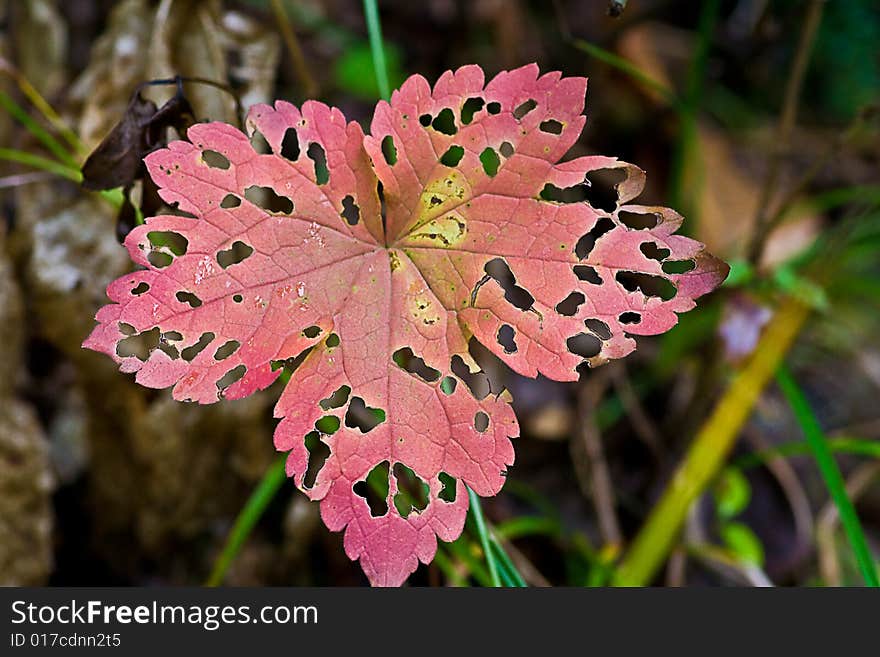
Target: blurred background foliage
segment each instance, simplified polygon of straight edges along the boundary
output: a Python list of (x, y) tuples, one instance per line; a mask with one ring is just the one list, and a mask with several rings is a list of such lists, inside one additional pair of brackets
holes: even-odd
[[(637, 354), (583, 375), (576, 385), (523, 379), (477, 348), (487, 371), (512, 390), (523, 431), (507, 484), (459, 538), (411, 578), (412, 585), (485, 584), (836, 585), (876, 584), (880, 536), (880, 257), (880, 131), (880, 4), (875, 0), (630, 0), (615, 18), (604, 0), (384, 0), (378, 4), (387, 74), (392, 88), (414, 72), (433, 80), (447, 69), (478, 62), (489, 74), (536, 60), (542, 69), (589, 77), (586, 132), (571, 154), (600, 153), (632, 161), (649, 172), (643, 203), (670, 204), (686, 213), (685, 229), (733, 265), (730, 279), (664, 336), (641, 340)], [(380, 90), (362, 2), (349, 0), (4, 0), (0, 10), (0, 584), (364, 584), (360, 569), (344, 557), (340, 535), (326, 532), (313, 505), (284, 480), (271, 446), (273, 388), (248, 400), (200, 407), (172, 402), (168, 391), (143, 390), (105, 358), (80, 349), (109, 282), (131, 266), (115, 235), (121, 194), (86, 192), (79, 185), (83, 160), (121, 118), (139, 83), (179, 75), (214, 80), (234, 92), (189, 82), (182, 89), (197, 119), (238, 123), (236, 104), (318, 97), (366, 126)], [(175, 94), (174, 86), (150, 86), (143, 94), (160, 105)], [(138, 181), (131, 194), (137, 204), (151, 192)]]

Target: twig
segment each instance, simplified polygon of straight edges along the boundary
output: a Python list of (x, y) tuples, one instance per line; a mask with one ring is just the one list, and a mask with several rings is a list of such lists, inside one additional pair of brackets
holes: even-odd
[(700, 429), (668, 487), (654, 508), (613, 576), (612, 583), (616, 585), (633, 586), (645, 585), (651, 580), (673, 545), (691, 505), (701, 494), (723, 463), (761, 394), (795, 339), (809, 313), (809, 309), (797, 299), (788, 299), (782, 305), (766, 328), (756, 349), (745, 365), (735, 376), (710, 415)]
[(593, 376), (581, 387), (578, 396), (578, 412), (581, 422), (581, 436), (586, 452), (590, 473), (590, 487), (598, 518), (601, 535), (605, 544), (617, 549), (622, 543), (622, 535), (615, 509), (616, 505), (612, 482), (602, 446), (601, 435), (595, 417), (595, 411), (605, 390), (606, 382), (603, 376)]
[[(836, 548), (834, 535), (840, 516), (838, 508), (833, 501), (829, 501), (819, 513), (817, 525), (817, 540), (819, 559), (819, 568), (825, 585), (838, 586), (842, 584), (841, 570)], [(875, 479), (880, 478), (880, 461), (863, 464), (856, 469), (846, 482), (845, 489), (848, 496), (851, 500), (856, 501), (864, 494)]]
[(310, 72), (301, 47), (288, 15), (281, 0), (271, 0), (272, 9), (278, 23), (281, 34), (287, 48), (293, 68), (303, 88), (305, 96), (310, 99), (318, 96), (318, 84)]
[(846, 129), (834, 141), (824, 154), (817, 158), (785, 195), (777, 206), (775, 211), (760, 223), (756, 225), (755, 231), (748, 247), (748, 256), (751, 264), (759, 264), (770, 235), (780, 224), (796, 200), (805, 190), (809, 184), (841, 150), (857, 136), (864, 125), (877, 111), (877, 107), (872, 105), (861, 110)]
[[(797, 547), (787, 560), (789, 569), (794, 570), (811, 552), (811, 545), (814, 527), (812, 512), (809, 499), (794, 470), (790, 463), (779, 454), (770, 451), (764, 463), (767, 468), (776, 479), (780, 486), (792, 511), (797, 539)], [(747, 441), (759, 452), (766, 452), (768, 446), (762, 435), (756, 431), (746, 430), (744, 435)]]
[(762, 251), (768, 230), (769, 208), (772, 197), (777, 186), (781, 170), (782, 158), (788, 149), (791, 135), (797, 117), (798, 103), (812, 49), (821, 19), (825, 0), (810, 0), (802, 28), (794, 60), (788, 78), (785, 90), (782, 109), (771, 149), (769, 166), (760, 195), (755, 223), (755, 236), (747, 254), (749, 262), (755, 264)]
[(660, 461), (662, 456), (661, 437), (659, 432), (645, 411), (640, 400), (633, 387), (628, 377), (625, 364), (620, 361), (609, 365), (609, 371), (612, 384), (638, 437), (652, 453), (656, 461)]

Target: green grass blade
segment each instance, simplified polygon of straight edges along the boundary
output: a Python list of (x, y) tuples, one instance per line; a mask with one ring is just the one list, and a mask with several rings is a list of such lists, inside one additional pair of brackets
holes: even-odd
[(381, 31), (381, 27), (376, 0), (363, 0), (364, 8), (377, 83), (382, 98), (388, 100), (390, 96), (390, 88), (387, 70), (386, 60)]
[[(791, 441), (766, 449), (742, 455), (732, 461), (731, 465), (742, 468), (750, 468), (760, 466), (775, 457), (785, 457), (805, 455), (812, 455), (812, 450), (808, 443), (800, 441)], [(876, 440), (847, 437), (826, 438), (828, 447), (832, 453), (846, 454), (871, 457), (880, 459), (880, 441)]]
[(251, 495), (244, 507), (236, 519), (232, 529), (220, 554), (214, 564), (211, 574), (206, 582), (206, 586), (218, 586), (222, 584), (230, 566), (240, 551), (247, 538), (271, 501), (286, 479), (285, 465), (286, 457), (282, 456), (273, 463)]
[(777, 370), (776, 380), (790, 406), (813, 453), (823, 478), (839, 513), (840, 519), (866, 584), (872, 587), (880, 587), (880, 582), (869, 547), (854, 507), (846, 491), (844, 479), (829, 447), (820, 425), (802, 390), (783, 363)]
[(624, 73), (646, 87), (658, 93), (673, 107), (680, 110), (682, 106), (674, 91), (663, 83), (655, 79), (628, 60), (588, 41), (581, 39), (575, 38), (570, 41), (573, 47), (598, 60)]
[(0, 148), (0, 160), (5, 160), (14, 162), (61, 176), (78, 183), (82, 182), (82, 175), (79, 170), (51, 159), (15, 149)]
[(509, 587), (519, 587), (524, 588), (528, 586), (499, 542), (494, 539), (494, 537), (490, 537), (490, 549), (493, 553), (496, 560), (501, 578), (504, 586)]
[(79, 165), (69, 151), (9, 96), (0, 90), (0, 106), (22, 125), (32, 135), (39, 141), (59, 160), (71, 168), (78, 169)]
[(479, 498), (468, 486), (468, 491), (470, 506), (486, 560), (489, 572), (490, 580), (492, 586), (497, 587), (501, 586), (495, 555), (490, 548), (490, 539), (483, 514)]

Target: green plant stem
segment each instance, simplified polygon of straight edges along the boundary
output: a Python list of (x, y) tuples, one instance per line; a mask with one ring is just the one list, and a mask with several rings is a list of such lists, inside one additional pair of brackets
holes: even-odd
[(880, 587), (880, 582), (873, 558), (853, 504), (846, 491), (846, 486), (840, 470), (832, 454), (820, 425), (802, 390), (785, 365), (781, 363), (776, 373), (776, 381), (787, 400), (809, 445), (833, 501), (837, 507), (842, 524), (865, 582), (869, 587)]
[(57, 140), (6, 93), (0, 91), (0, 107), (6, 111), (40, 142), (59, 160), (71, 168), (78, 169), (79, 165), (75, 159), (63, 145)]
[[(796, 441), (782, 444), (738, 457), (732, 461), (731, 465), (745, 469), (760, 466), (772, 458), (780, 456), (784, 457), (806, 455), (812, 454), (810, 445), (806, 442)], [(880, 441), (848, 437), (828, 437), (826, 441), (828, 448), (834, 453), (872, 457), (880, 460)]]
[[(713, 33), (719, 16), (720, 0), (708, 0), (703, 3), (699, 20), (697, 41), (687, 76), (683, 108), (679, 114), (680, 120), (679, 135), (673, 154), (670, 178), (670, 202), (673, 207), (681, 209), (687, 215), (693, 215), (693, 192), (685, 199), (685, 169), (688, 164), (696, 164), (697, 156), (695, 152), (697, 143), (696, 120), (701, 101), (705, 71)], [(694, 231), (694, 216), (692, 216), (689, 230)], [(701, 166), (691, 166), (692, 170), (702, 170)], [(688, 189), (696, 189), (700, 185), (688, 185)]]
[(5, 160), (18, 163), (63, 177), (78, 183), (82, 182), (82, 174), (78, 169), (47, 158), (23, 151), (15, 149), (0, 148), (0, 160)]
[(285, 465), (286, 457), (282, 456), (277, 459), (267, 471), (237, 517), (220, 554), (215, 561), (212, 571), (206, 582), (206, 586), (218, 586), (222, 584), (229, 568), (256, 524), (275, 495), (286, 479)]
[(682, 110), (682, 103), (673, 90), (663, 83), (655, 79), (628, 60), (588, 41), (573, 37), (570, 42), (573, 47), (598, 60), (624, 73), (651, 90), (657, 93), (667, 102), (678, 110)]
[(500, 577), (504, 586), (525, 588), (527, 585), (510, 558), (499, 542), (490, 536), (490, 550), (497, 562)]
[(495, 555), (490, 548), (490, 539), (484, 518), (479, 497), (468, 486), (468, 491), (470, 506), (489, 571), (490, 578), (492, 586), (497, 587), (501, 586)]
[(649, 583), (671, 549), (693, 502), (699, 497), (721, 467), (760, 395), (776, 371), (808, 316), (810, 310), (796, 299), (789, 299), (782, 304), (765, 330), (753, 354), (742, 369), (735, 375), (709, 417), (701, 427), (667, 488), (654, 508), (613, 575), (612, 584), (620, 586), (642, 586)]
[(364, 8), (376, 78), (381, 97), (387, 101), (390, 96), (390, 88), (380, 22), (376, 0), (363, 0)]

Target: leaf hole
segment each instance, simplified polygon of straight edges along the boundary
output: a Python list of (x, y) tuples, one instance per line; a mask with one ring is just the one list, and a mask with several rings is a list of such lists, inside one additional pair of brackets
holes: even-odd
[(230, 168), (230, 160), (222, 154), (213, 150), (203, 150), (201, 154), (201, 158), (208, 167), (217, 169), (226, 170)]
[(625, 180), (627, 176), (625, 172), (619, 169), (599, 169), (587, 173), (585, 179), (588, 186), (587, 195), (587, 201), (595, 208), (610, 212), (616, 209), (619, 200), (618, 185)]
[(572, 269), (579, 280), (595, 285), (602, 285), (603, 280), (594, 267), (587, 265), (575, 265)]
[(267, 154), (271, 152), (271, 148), (268, 142), (262, 134), (262, 133), (255, 129), (249, 141), (254, 151), (259, 154)]
[(340, 344), (340, 340), (339, 336), (335, 333), (330, 333), (325, 341), (325, 346), (332, 349), (336, 347)]
[(292, 127), (288, 127), (285, 132), (284, 136), (281, 143), (281, 148), (280, 155), (284, 158), (292, 162), (296, 162), (300, 155), (300, 148), (297, 130)]
[(518, 348), (515, 341), (515, 331), (511, 325), (504, 324), (497, 330), (496, 339), (499, 345), (503, 347), (505, 353), (510, 354), (517, 352)]
[(156, 251), (148, 253), (147, 259), (150, 264), (155, 267), (160, 269), (169, 266), (173, 261), (173, 257), (169, 254)]
[(502, 156), (506, 158), (510, 158), (514, 153), (514, 147), (509, 141), (505, 141), (500, 144), (499, 150)]
[(144, 282), (140, 282), (136, 287), (131, 290), (131, 294), (135, 296), (139, 296), (149, 291), (150, 287), (148, 283)]
[(303, 488), (310, 489), (314, 486), (318, 475), (330, 454), (330, 449), (321, 439), (320, 433), (316, 431), (312, 431), (307, 434), (304, 439), (305, 446), (308, 452), (308, 463), (307, 470), (303, 479)]
[(235, 303), (242, 303), (244, 297), (240, 294), (234, 294), (232, 298)]
[(377, 408), (372, 408), (367, 406), (362, 398), (353, 396), (345, 416), (345, 425), (350, 428), (356, 428), (362, 433), (367, 433), (373, 430), (377, 426), (385, 421), (386, 415), (384, 410)]
[(495, 280), (505, 291), (505, 299), (514, 306), (523, 311), (528, 311), (533, 307), (534, 301), (534, 297), (526, 290), (516, 284), (516, 280), (507, 263), (502, 258), (495, 258), (484, 265), (484, 270), (488, 276)]
[(466, 100), (463, 105), (461, 111), (461, 123), (464, 125), (468, 125), (472, 122), (474, 115), (484, 107), (485, 103), (484, 99), (480, 97), (471, 97)]
[(317, 184), (321, 185), (326, 184), (329, 180), (329, 171), (326, 157), (326, 153), (322, 145), (316, 142), (312, 142), (307, 149), (307, 155), (313, 161), (314, 165), (316, 180)]
[(591, 253), (597, 242), (600, 238), (615, 227), (614, 222), (607, 217), (600, 217), (591, 230), (580, 238), (577, 243), (575, 248), (575, 252), (578, 258), (583, 260)]
[(326, 411), (332, 409), (339, 408), (345, 405), (348, 400), (351, 390), (351, 388), (347, 385), (342, 385), (328, 397), (320, 401), (319, 404), (322, 409)]
[(160, 335), (158, 327), (157, 327), (141, 333), (134, 334), (116, 343), (116, 352), (118, 356), (125, 358), (130, 357), (134, 357), (141, 361), (146, 361), (149, 357), (150, 353), (159, 345)]
[(215, 334), (211, 332), (207, 332), (202, 334), (197, 342), (181, 351), (181, 357), (186, 361), (190, 362), (198, 356), (215, 338)]
[(432, 115), (425, 113), (427, 114), (422, 114), (419, 118), (419, 123), (424, 127), (429, 127), (431, 124), (433, 119)]
[(438, 495), (439, 499), (447, 503), (452, 503), (456, 500), (457, 484), (457, 480), (446, 472), (440, 472), (438, 478), (442, 485), (442, 488)]
[(603, 340), (608, 340), (613, 336), (607, 323), (598, 319), (591, 318), (585, 320), (584, 324), (590, 331)]
[(645, 242), (640, 245), (640, 251), (648, 258), (662, 263), (671, 253), (669, 249), (660, 247), (656, 242)]
[(230, 193), (225, 196), (220, 203), (220, 207), (224, 209), (229, 209), (237, 207), (241, 205), (241, 198), (235, 195)]
[(252, 185), (246, 189), (244, 195), (247, 200), (257, 206), (273, 214), (292, 214), (294, 207), (294, 202), (288, 197), (279, 195), (270, 187)]
[(487, 375), (483, 371), (472, 372), (468, 366), (459, 355), (454, 355), (451, 360), (451, 368), (453, 372), (468, 388), (475, 399), (481, 400), (488, 396), (491, 391)]
[(393, 166), (397, 161), (397, 150), (394, 141), (393, 136), (389, 134), (384, 137), (381, 143), (381, 149), (384, 159), (388, 164)]
[(387, 206), (382, 183), (380, 180), (377, 184), (377, 193), (380, 209), (380, 214), (383, 231), (383, 233), (387, 231)]
[(477, 431), (481, 433), (485, 433), (489, 426), (489, 417), (486, 413), (482, 411), (478, 411), (474, 417), (474, 426)]
[(627, 227), (634, 230), (646, 230), (654, 228), (659, 224), (660, 216), (655, 213), (640, 213), (628, 211), (622, 211), (618, 213), (618, 219)]
[(440, 388), (443, 393), (447, 395), (453, 394), (457, 386), (457, 380), (453, 377), (449, 376), (445, 376), (442, 380), (440, 384)]
[(239, 381), (245, 376), (247, 369), (245, 365), (240, 364), (228, 372), (216, 382), (217, 388), (222, 392), (233, 384)]
[(135, 327), (129, 324), (122, 322), (118, 322), (118, 329), (123, 335), (130, 336), (136, 333)]
[(218, 361), (223, 360), (233, 355), (240, 347), (240, 343), (236, 340), (229, 340), (217, 349), (214, 355), (214, 359)]
[(439, 132), (450, 136), (456, 134), (457, 130), (455, 123), (454, 115), (452, 110), (448, 108), (445, 108), (438, 113), (431, 123), (431, 127), (435, 130)]
[(392, 361), (404, 370), (419, 377), (424, 381), (430, 383), (436, 381), (440, 378), (440, 372), (432, 367), (428, 366), (422, 358), (414, 354), (411, 348), (407, 347), (396, 350), (393, 354)]
[(181, 290), (175, 294), (176, 299), (180, 302), (189, 304), (191, 308), (197, 308), (201, 306), (202, 302), (200, 298), (192, 292)]
[(664, 273), (672, 275), (677, 274), (683, 274), (691, 271), (696, 268), (696, 264), (694, 260), (678, 260), (674, 261), (667, 261), (663, 263), (661, 268)]
[(490, 115), (496, 115), (500, 113), (502, 108), (500, 103), (494, 101), (489, 103), (488, 103), (486, 107), (487, 111)]
[(182, 256), (187, 252), (188, 246), (188, 240), (182, 235), (173, 231), (151, 231), (147, 233), (147, 237), (153, 249), (165, 249), (165, 254), (169, 251), (175, 256)]
[(373, 467), (365, 479), (356, 483), (353, 487), (354, 493), (365, 499), (373, 517), (380, 517), (388, 514), (388, 507), (387, 500), (389, 488), (389, 462), (386, 460)]
[(325, 415), (318, 419), (315, 423), (316, 430), (325, 435), (333, 435), (340, 427), (340, 419), (333, 415)]
[(303, 336), (309, 339), (313, 339), (319, 336), (322, 330), (319, 326), (313, 326), (306, 327), (302, 332)]
[(253, 247), (241, 241), (235, 241), (229, 249), (217, 252), (216, 257), (217, 261), (221, 268), (226, 269), (231, 266), (240, 263), (252, 255), (254, 251)]
[(641, 315), (638, 313), (629, 311), (621, 314), (618, 319), (621, 324), (628, 325), (637, 324), (641, 322)]
[(346, 195), (342, 200), (343, 209), (341, 215), (349, 225), (354, 226), (359, 222), (360, 216), (359, 206), (355, 203), (352, 195)]
[(560, 135), (563, 130), (563, 124), (557, 120), (552, 119), (541, 122), (539, 128), (541, 131), (549, 134)]
[(500, 159), (496, 150), (490, 147), (488, 147), (483, 150), (479, 156), (484, 172), (492, 178), (496, 175), (500, 165)]
[(576, 314), (580, 305), (584, 303), (586, 299), (582, 293), (577, 291), (573, 291), (563, 300), (558, 303), (555, 308), (556, 312), (561, 315), (570, 317)]
[(651, 297), (658, 297), (666, 301), (670, 300), (676, 295), (677, 291), (675, 285), (665, 277), (638, 272), (620, 271), (614, 277), (627, 291), (632, 292), (639, 290), (646, 296)]
[(406, 519), (413, 511), (420, 512), (426, 508), (429, 500), (429, 486), (407, 466), (398, 462), (393, 466), (393, 471), (397, 484), (397, 492), (393, 498), (394, 506), (402, 518)]
[(581, 333), (568, 338), (566, 342), (569, 351), (585, 359), (594, 357), (600, 353), (601, 349), (601, 341), (595, 335), (586, 333)]
[(518, 120), (522, 120), (527, 114), (534, 110), (537, 106), (537, 102), (533, 99), (528, 99), (515, 108), (513, 112), (513, 116)]
[(454, 167), (458, 165), (464, 154), (464, 148), (459, 145), (451, 145), (449, 148), (440, 159), (440, 163), (449, 167)]

